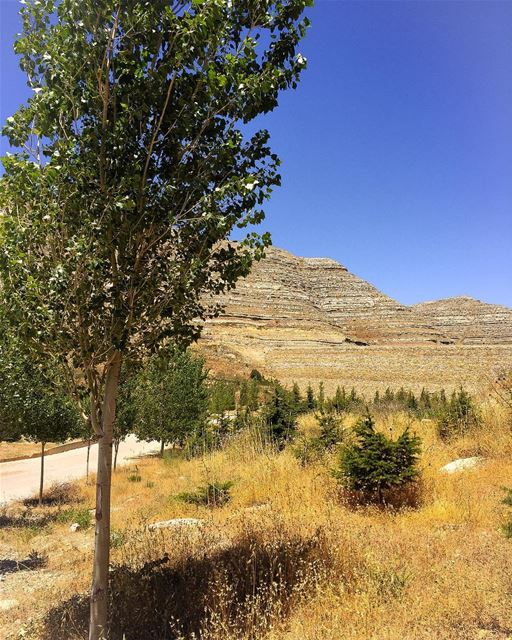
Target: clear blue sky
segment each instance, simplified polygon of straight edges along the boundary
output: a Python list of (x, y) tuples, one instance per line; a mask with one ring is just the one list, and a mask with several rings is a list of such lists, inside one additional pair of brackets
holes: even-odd
[[(297, 91), (283, 95), (279, 109), (259, 122), (271, 130), (274, 150), (282, 157), (283, 184), (267, 207), (266, 229), (272, 232), (274, 244), (300, 255), (333, 257), (401, 302), (410, 303), (455, 295), (471, 295), (483, 300), (512, 306), (512, 1), (370, 1), (318, 0), (309, 13), (313, 24), (301, 49), (310, 64)], [(14, 0), (1, 0), (1, 116), (3, 121), (28, 94), (12, 50), (12, 39), (19, 27)]]

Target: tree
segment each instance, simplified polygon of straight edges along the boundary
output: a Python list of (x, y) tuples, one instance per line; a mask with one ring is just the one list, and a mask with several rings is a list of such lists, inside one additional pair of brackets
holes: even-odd
[(270, 152), (268, 131), (259, 131), (248, 139), (243, 124), (277, 107), (280, 91), (295, 87), (306, 61), (296, 50), (308, 24), (301, 13), (313, 0), (248, 0), (243, 2), (167, 0), (40, 0), (24, 4), (22, 34), (14, 45), (33, 95), (6, 123), (4, 131), (16, 152), (3, 160), (5, 171), (1, 181), (0, 202), (3, 211), (0, 249), (1, 301), (28, 347), (59, 363), (72, 389), (82, 385), (90, 397), (91, 423), (99, 444), (97, 483), (95, 550), (89, 639), (93, 640), (107, 633), (107, 619), (112, 443), (120, 371), (124, 357), (142, 358), (169, 342), (187, 344), (199, 336), (202, 319), (219, 312), (211, 296), (226, 290), (249, 271), (252, 260), (260, 258), (270, 238), (251, 233), (239, 244), (225, 242), (231, 232), (263, 221), (262, 205), (279, 181), (278, 158)]
[(210, 409), (212, 413), (223, 414), (224, 412), (234, 410), (236, 406), (235, 383), (227, 380), (214, 380), (210, 387)]
[(341, 451), (339, 469), (335, 472), (335, 476), (353, 491), (361, 492), (362, 496), (367, 500), (377, 500), (379, 504), (384, 504), (384, 492), (389, 489), (401, 487), (415, 480), (418, 476), (417, 461), (420, 450), (420, 440), (416, 435), (411, 436), (407, 428), (395, 442), (383, 434), (375, 430), (375, 423), (369, 414), (358, 421), (354, 429), (356, 439), (354, 443), (346, 445)]
[(308, 410), (313, 410), (316, 408), (316, 404), (313, 390), (310, 384), (309, 384), (307, 388), (306, 395), (306, 406)]
[(43, 365), (37, 366), (23, 350), (18, 340), (8, 334), (4, 327), (0, 344), (0, 440), (16, 440), (24, 438), (41, 444), (40, 467), (39, 506), (43, 502), (45, 449), (47, 442), (63, 442), (72, 437), (79, 435), (84, 424), (78, 408), (66, 395), (56, 380), (52, 381), (48, 371)]
[(206, 420), (208, 407), (208, 390), (205, 382), (207, 375), (203, 359), (188, 352), (175, 349), (168, 354), (163, 354), (151, 360), (136, 378), (132, 391), (132, 397), (135, 409), (136, 434), (143, 440), (159, 440), (161, 444), (161, 455), (163, 455), (165, 445), (170, 443), (183, 445), (188, 436), (203, 431)]
[(304, 402), (300, 390), (298, 383), (294, 382), (292, 389), (292, 403), (296, 414), (302, 413), (304, 410)]
[(292, 440), (297, 429), (297, 413), (293, 403), (293, 395), (278, 383), (274, 382), (271, 391), (270, 398), (265, 406), (263, 414), (264, 422), (268, 430), (272, 442), (280, 449), (284, 447), (286, 443)]
[(325, 397), (324, 384), (322, 380), (319, 384), (319, 388), (317, 404), (319, 410), (323, 412), (325, 401)]

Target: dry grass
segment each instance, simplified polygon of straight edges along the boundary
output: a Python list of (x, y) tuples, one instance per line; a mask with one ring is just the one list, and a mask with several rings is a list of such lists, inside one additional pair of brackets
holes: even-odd
[[(132, 640), (199, 637), (205, 640), (505, 640), (512, 635), (512, 543), (499, 532), (506, 509), (500, 505), (503, 485), (512, 485), (512, 426), (506, 413), (490, 403), (484, 407), (484, 426), (470, 435), (446, 444), (437, 439), (434, 422), (412, 420), (403, 414), (380, 419), (378, 427), (397, 435), (407, 424), (422, 437), (421, 475), (422, 501), (420, 508), (389, 513), (375, 508), (347, 509), (328, 470), (335, 460), (303, 468), (288, 450), (278, 455), (264, 448), (253, 433), (242, 434), (226, 449), (193, 461), (147, 459), (137, 462), (141, 482), (132, 482), (133, 468), (118, 469), (114, 478), (112, 522), (116, 543), (112, 552), (114, 593), (113, 638)], [(0, 557), (24, 559), (36, 551), (48, 560), (43, 570), (11, 572), (2, 583), (5, 598), (19, 602), (0, 617), (0, 625), (11, 638), (82, 638), (90, 576), (92, 529), (69, 533), (68, 525), (54, 520), (40, 525), (0, 528)], [(231, 502), (215, 510), (188, 504), (174, 498), (183, 491), (193, 491), (202, 484), (234, 480)], [(482, 454), (487, 461), (475, 469), (454, 475), (440, 474), (439, 468), (456, 457)], [(204, 527), (148, 532), (145, 524), (176, 517), (203, 518)], [(82, 501), (76, 508), (93, 507), (94, 484), (81, 483)], [(312, 434), (317, 426), (312, 416), (304, 416), (301, 427)], [(43, 508), (44, 514), (64, 507)], [(23, 507), (11, 507), (11, 515)], [(41, 623), (49, 609), (52, 615)]]

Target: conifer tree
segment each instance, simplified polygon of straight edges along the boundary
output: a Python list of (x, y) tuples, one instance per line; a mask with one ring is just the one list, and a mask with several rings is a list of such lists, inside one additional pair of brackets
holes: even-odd
[(335, 472), (335, 476), (350, 489), (360, 493), (366, 501), (377, 501), (380, 505), (384, 503), (386, 490), (401, 487), (416, 480), (418, 476), (417, 461), (420, 450), (420, 440), (406, 429), (396, 441), (387, 438), (383, 433), (376, 431), (373, 418), (369, 414), (358, 421), (354, 429), (356, 443), (346, 445), (341, 451), (339, 469)]
[(316, 408), (316, 404), (314, 396), (314, 393), (311, 384), (309, 384), (307, 388), (306, 395), (306, 408), (311, 411), (315, 409)]

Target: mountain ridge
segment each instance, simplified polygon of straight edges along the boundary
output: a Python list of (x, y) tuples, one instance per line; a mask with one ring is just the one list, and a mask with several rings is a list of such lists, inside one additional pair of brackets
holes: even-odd
[[(214, 371), (232, 371), (244, 376), (250, 368), (260, 368), (266, 373), (282, 379), (302, 382), (329, 381), (351, 382), (375, 388), (384, 384), (407, 384), (411, 386), (453, 386), (478, 380), (484, 370), (488, 372), (501, 363), (512, 365), (512, 309), (477, 301), (469, 297), (455, 298), (404, 306), (332, 258), (303, 258), (276, 247), (270, 247), (264, 259), (255, 264), (249, 276), (239, 281), (234, 289), (218, 298), (225, 308), (222, 315), (206, 323), (200, 345)], [(442, 385), (443, 372), (447, 381)]]

